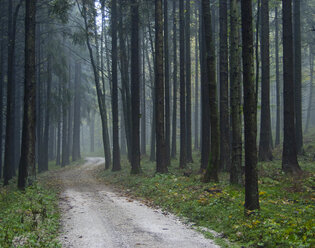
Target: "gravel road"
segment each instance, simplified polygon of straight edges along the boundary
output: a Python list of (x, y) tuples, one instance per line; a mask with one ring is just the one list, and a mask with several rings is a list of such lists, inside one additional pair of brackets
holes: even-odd
[(112, 189), (97, 181), (93, 173), (104, 162), (104, 158), (87, 158), (84, 165), (78, 166), (73, 169), (64, 171), (59, 175), (62, 188), (63, 188), (60, 199), (60, 206), (62, 214), (62, 218), (60, 240), (63, 247), (90, 248), (131, 248), (135, 247), (162, 248), (212, 248), (217, 247), (212, 240), (204, 238), (202, 234), (198, 233), (179, 221), (176, 217), (170, 214), (166, 214), (159, 210), (148, 207), (140, 202), (123, 197), (113, 191)]

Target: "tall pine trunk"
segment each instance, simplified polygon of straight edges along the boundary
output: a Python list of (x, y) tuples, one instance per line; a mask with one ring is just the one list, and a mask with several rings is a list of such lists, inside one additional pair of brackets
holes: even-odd
[(131, 104), (132, 108), (131, 112), (132, 122), (132, 130), (131, 134), (132, 138), (131, 140), (132, 144), (131, 149), (131, 174), (137, 174), (141, 172), (140, 161), (140, 119), (139, 121), (140, 113), (140, 66), (139, 49), (139, 5), (138, 0), (131, 0)]
[(30, 185), (34, 181), (35, 177), (35, 147), (36, 127), (35, 123), (36, 109), (35, 98), (36, 100), (36, 85), (35, 52), (35, 38), (36, 16), (36, 0), (30, 0), (26, 1), (25, 14), (25, 72), (24, 105), (23, 128), (22, 135), (21, 156), (19, 168), (18, 182), (18, 186), (20, 189), (24, 189), (26, 185), (27, 178)]
[(243, 77), (244, 84), (243, 88), (244, 98), (244, 116), (245, 148), (245, 210), (255, 210), (260, 208), (259, 204), (258, 185), (257, 160), (257, 145), (256, 141), (257, 137), (257, 108), (256, 91), (254, 75), (254, 58), (253, 35), (252, 0), (241, 0), (241, 7), (242, 31), (242, 39)]
[(191, 2), (190, 0), (186, 0), (185, 19), (185, 60), (186, 82), (186, 148), (187, 146), (186, 154), (186, 158), (188, 163), (192, 163), (193, 162), (192, 155), (192, 137), (191, 116), (191, 47), (190, 42), (191, 44), (190, 37), (190, 22), (191, 17), (190, 16)]
[(176, 4), (177, 0), (173, 0), (173, 102), (172, 131), (172, 142), (171, 157), (174, 158), (176, 157), (177, 149), (177, 143), (176, 145), (177, 139), (177, 89), (177, 25)]
[(204, 177), (204, 181), (208, 182), (211, 180), (215, 181), (219, 181), (218, 174), (220, 155), (220, 140), (219, 121), (219, 117), (217, 103), (217, 96), (216, 73), (216, 64), (215, 55), (214, 38), (212, 32), (212, 27), (210, 5), (210, 0), (202, 0), (203, 17), (203, 21), (205, 37), (206, 66), (207, 82), (207, 89), (209, 92), (210, 116), (210, 137), (211, 143), (209, 164), (208, 165)]
[(240, 17), (239, 6), (237, 0), (230, 0), (230, 95), (231, 117), (232, 139), (232, 144), (231, 159), (232, 157), (230, 172), (230, 184), (240, 184), (242, 180), (241, 170), (242, 164), (242, 129), (241, 106), (241, 85), (240, 50), (239, 24)]
[(294, 101), (291, 100), (296, 98), (294, 98), (294, 81), (293, 74), (294, 70), (293, 57), (293, 44), (292, 21), (292, 0), (282, 0), (282, 5), (283, 31), (283, 76), (284, 84), (283, 88), (284, 96), (284, 104), (283, 102), (284, 110), (284, 136), (283, 143), (282, 166), (282, 170), (286, 172), (293, 173), (299, 173), (301, 170), (297, 160), (297, 147), (296, 143), (295, 126), (295, 112)]
[(293, 29), (294, 53), (293, 52), (294, 60), (293, 58), (294, 64), (294, 83), (295, 115), (295, 119), (296, 141), (297, 153), (299, 154), (303, 153), (303, 143), (302, 120), (302, 74), (301, 43), (301, 31), (300, 8), (300, 4), (301, 6), (300, 0), (293, 0), (293, 15), (294, 21), (293, 19), (294, 24)]
[[(170, 78), (169, 73), (170, 75), (169, 64), (169, 44), (168, 23), (168, 1), (164, 0), (164, 49), (165, 69), (164, 67), (165, 75), (165, 157), (165, 162), (168, 167), (170, 164), (170, 126), (171, 122), (170, 115)], [(163, 17), (162, 19), (162, 24), (163, 22)]]
[(113, 129), (113, 165), (112, 169), (113, 171), (117, 171), (121, 170), (120, 158), (119, 137), (119, 126), (118, 114), (119, 116), (118, 109), (118, 89), (117, 66), (117, 4), (116, 0), (112, 0), (112, 10), (111, 17), (112, 25), (111, 29), (112, 33), (112, 85), (112, 107)]
[(231, 161), (230, 156), (230, 133), (229, 110), (229, 102), (228, 98), (229, 94), (228, 69), (228, 58), (227, 27), (227, 0), (220, 0), (220, 8), (219, 12), (220, 16), (220, 60), (220, 106), (220, 169), (225, 171), (229, 170)]
[(272, 133), (271, 132), (271, 127), (270, 104), (270, 69), (269, 33), (269, 5), (268, 0), (262, 0), (261, 7), (261, 55), (262, 67), (261, 98), (261, 110), (260, 133), (259, 154), (258, 156), (260, 161), (270, 161), (273, 159), (272, 152), (271, 141), (270, 143)]
[(276, 106), (276, 131), (275, 142), (275, 146), (279, 146), (280, 144), (280, 111), (281, 107), (280, 94), (280, 81), (279, 62), (279, 22), (278, 13), (278, 9), (276, 6), (275, 11), (275, 46), (276, 66)]
[(73, 121), (74, 119), (73, 126), (73, 138), (72, 157), (72, 161), (76, 161), (81, 158), (80, 149), (80, 135), (81, 115), (81, 68), (81, 64), (80, 62), (76, 62), (75, 67), (75, 73), (74, 104), (74, 114)]
[(155, 33), (156, 31), (155, 40), (155, 69), (155, 90), (156, 112), (156, 173), (167, 173), (167, 161), (165, 135), (164, 125), (165, 127), (164, 118), (164, 84), (163, 61), (163, 21), (162, 0), (155, 0)]
[(184, 0), (179, 0), (179, 9), (180, 31), (180, 66), (180, 164), (180, 168), (184, 168), (186, 167), (187, 159), (186, 152), (187, 154), (186, 139), (186, 97), (185, 70), (185, 31), (184, 8)]

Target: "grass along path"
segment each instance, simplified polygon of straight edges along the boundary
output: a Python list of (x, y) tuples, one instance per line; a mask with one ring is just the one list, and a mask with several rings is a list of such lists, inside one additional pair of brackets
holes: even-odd
[[(293, 178), (281, 173), (281, 161), (277, 160), (271, 163), (265, 163), (259, 164), (259, 190), (261, 211), (254, 213), (248, 218), (244, 217), (244, 189), (240, 186), (230, 186), (228, 180), (228, 175), (223, 172), (220, 176), (221, 181), (217, 184), (213, 183), (204, 184), (200, 182), (201, 177), (197, 173), (199, 169), (199, 157), (194, 157), (195, 164), (190, 164), (188, 169), (184, 170), (178, 169), (178, 161), (173, 161), (169, 174), (164, 175), (158, 174), (154, 175), (155, 164), (144, 158), (142, 161), (143, 175), (130, 175), (130, 168), (126, 161), (123, 162), (123, 170), (119, 172), (104, 171), (100, 172), (105, 182), (112, 184), (123, 190), (127, 195), (136, 197), (174, 213), (194, 223), (197, 228), (205, 227), (216, 231), (233, 243), (227, 244), (221, 240), (216, 242), (223, 247), (243, 246), (248, 247), (314, 247), (315, 243), (314, 235), (315, 231), (315, 218), (314, 173), (314, 163), (307, 159), (300, 164), (305, 172), (303, 176), (298, 178)], [(209, 237), (213, 237), (213, 233), (204, 231)], [(183, 176), (186, 171), (192, 174), (189, 176)]]

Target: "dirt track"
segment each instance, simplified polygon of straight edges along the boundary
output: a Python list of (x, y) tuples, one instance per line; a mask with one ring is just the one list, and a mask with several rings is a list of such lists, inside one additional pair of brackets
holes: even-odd
[(105, 248), (125, 248), (129, 247), (168, 248), (198, 248), (217, 247), (210, 239), (205, 239), (202, 235), (183, 224), (175, 217), (171, 215), (165, 215), (159, 210), (150, 208), (139, 202), (120, 196), (114, 192), (109, 187), (102, 184), (95, 179), (93, 172), (104, 162), (104, 158), (87, 158), (86, 163), (73, 169), (64, 171), (59, 175), (60, 179), (59, 181), (63, 189), (61, 195), (60, 205), (62, 213), (62, 227), (60, 237), (63, 247), (92, 248), (100, 247)]

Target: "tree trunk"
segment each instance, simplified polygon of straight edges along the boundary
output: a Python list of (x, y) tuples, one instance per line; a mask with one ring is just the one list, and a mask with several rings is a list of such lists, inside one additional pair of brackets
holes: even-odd
[(179, 5), (180, 35), (180, 88), (180, 164), (180, 168), (184, 168), (186, 167), (187, 159), (186, 152), (187, 154), (186, 139), (186, 95), (185, 72), (186, 74), (185, 67), (185, 31), (184, 8), (184, 0), (179, 0)]
[(230, 0), (230, 95), (231, 117), (232, 139), (232, 159), (230, 171), (230, 184), (240, 184), (242, 181), (241, 166), (242, 168), (242, 129), (241, 106), (241, 72), (240, 49), (239, 24), (240, 17), (238, 1), (236, 0)]
[(75, 67), (75, 77), (74, 104), (74, 114), (73, 121), (74, 119), (73, 126), (73, 138), (72, 157), (72, 161), (76, 161), (80, 159), (81, 158), (80, 149), (80, 135), (81, 115), (81, 68), (81, 64), (80, 62), (76, 62)]
[(276, 66), (276, 105), (277, 103), (276, 112), (276, 131), (275, 142), (275, 146), (279, 146), (280, 144), (280, 110), (281, 106), (280, 95), (280, 81), (279, 62), (279, 24), (278, 13), (278, 9), (276, 6), (275, 11), (275, 46)]
[(186, 85), (186, 145), (187, 149), (186, 154), (186, 158), (188, 163), (192, 163), (193, 162), (192, 155), (192, 138), (191, 117), (191, 60), (190, 31), (190, 3), (191, 5), (190, 0), (186, 0), (185, 19), (185, 57)]
[[(5, 62), (5, 55), (4, 57), (5, 49), (5, 44), (4, 39), (5, 38), (1, 39), (0, 48), (0, 95), (0, 180), (2, 177), (2, 172), (3, 160), (2, 162), (3, 156), (3, 137), (4, 117), (3, 119), (4, 113), (4, 82)], [(4, 37), (4, 25), (2, 25), (1, 30), (1, 37)]]
[(311, 44), (309, 47), (309, 56), (310, 74), (310, 80), (309, 97), (309, 101), (307, 111), (306, 124), (305, 128), (304, 133), (307, 133), (308, 131), (310, 120), (312, 107), (313, 97), (313, 75), (314, 67), (313, 69), (314, 62), (313, 53), (312, 55)]
[(132, 130), (131, 134), (132, 138), (131, 140), (132, 144), (131, 149), (131, 174), (137, 174), (141, 172), (140, 161), (140, 127), (139, 123), (140, 111), (140, 82), (139, 51), (139, 5), (138, 0), (131, 0), (131, 88), (132, 124)]
[(13, 1), (9, 1), (8, 8), (8, 58), (7, 81), (7, 104), (6, 121), (5, 144), (4, 169), (3, 167), (4, 181), (4, 185), (8, 185), (10, 179), (14, 176), (15, 172), (14, 163), (15, 158), (14, 156), (15, 148), (14, 144), (15, 130), (15, 87), (16, 83), (15, 82), (14, 68), (15, 54), (15, 49), (16, 25), (18, 14), (22, 2), (21, 0), (15, 9), (14, 14), (12, 13), (13, 7)]
[(177, 0), (173, 0), (173, 54), (173, 102), (173, 106), (172, 127), (172, 142), (171, 157), (175, 159), (177, 151), (176, 137), (177, 139), (177, 25), (176, 4)]
[(94, 146), (95, 140), (94, 142), (95, 126), (95, 111), (93, 110), (91, 111), (90, 128), (90, 152), (93, 153), (95, 149), (94, 147), (95, 145)]
[[(199, 59), (200, 53), (198, 54), (199, 46), (199, 38), (200, 40), (199, 30), (200, 29), (196, 28), (195, 41), (195, 116), (194, 114), (195, 121), (194, 119), (195, 123), (194, 144), (194, 148), (195, 150), (199, 150), (200, 146), (199, 148)], [(198, 6), (196, 3), (196, 10), (195, 14), (196, 22), (196, 27), (198, 27)]]
[(155, 54), (156, 52), (155, 59), (155, 90), (156, 112), (156, 173), (167, 173), (167, 164), (165, 135), (164, 124), (165, 126), (164, 119), (164, 84), (163, 61), (163, 21), (162, 0), (156, 0), (155, 3)]
[(49, 53), (47, 60), (48, 65), (47, 66), (48, 79), (47, 80), (46, 104), (45, 119), (45, 125), (43, 141), (43, 159), (42, 163), (43, 162), (41, 170), (43, 171), (47, 171), (48, 169), (48, 147), (49, 137), (50, 119), (51, 91), (52, 75), (51, 60), (51, 56)]
[(270, 105), (270, 69), (269, 33), (269, 5), (268, 0), (262, 0), (261, 7), (261, 20), (262, 24), (261, 31), (261, 53), (262, 69), (261, 76), (262, 74), (261, 91), (261, 110), (260, 133), (259, 154), (258, 156), (260, 161), (270, 161), (273, 159), (271, 143), (270, 141), (272, 138), (271, 128)]
[(293, 62), (294, 60), (294, 88), (295, 110), (295, 119), (296, 139), (297, 153), (302, 155), (303, 151), (303, 142), (302, 119), (302, 75), (301, 52), (301, 32), (300, 9), (300, 0), (293, 0), (293, 9), (294, 25), (293, 29), (294, 53), (293, 52), (294, 57)]
[(257, 145), (256, 141), (257, 137), (257, 105), (254, 76), (254, 51), (253, 46), (252, 1), (250, 0), (241, 0), (242, 32), (242, 39), (243, 47), (242, 51), (243, 65), (243, 80), (244, 84), (243, 88), (244, 94), (244, 106), (245, 152), (245, 210), (254, 210), (259, 209), (258, 181), (257, 164)]
[(119, 137), (119, 126), (118, 114), (119, 116), (118, 109), (118, 89), (117, 66), (117, 5), (116, 0), (112, 0), (112, 10), (111, 17), (112, 25), (111, 29), (112, 33), (112, 107), (113, 129), (113, 164), (112, 171), (117, 171), (121, 170), (120, 158)]
[(294, 81), (293, 74), (294, 70), (293, 59), (293, 45), (292, 22), (292, 0), (282, 0), (283, 10), (282, 8), (283, 28), (283, 61), (284, 99), (284, 138), (283, 143), (282, 166), (282, 170), (286, 172), (293, 173), (299, 173), (301, 170), (297, 160), (297, 147), (296, 143), (295, 126), (295, 114), (294, 101), (291, 100), (296, 98), (294, 98)]
[(142, 51), (142, 71), (141, 98), (141, 153), (142, 155), (146, 155), (146, 89), (145, 84), (146, 86), (145, 67), (145, 36), (143, 33), (142, 42), (142, 46), (143, 44)]
[[(171, 125), (170, 118), (170, 87), (169, 72), (170, 74), (169, 67), (169, 47), (168, 20), (168, 1), (164, 0), (164, 40), (165, 70), (165, 157), (165, 162), (168, 167), (170, 164), (170, 123)], [(163, 18), (161, 22), (163, 23)]]
[(229, 170), (231, 161), (230, 156), (230, 134), (229, 111), (229, 102), (228, 98), (229, 94), (228, 87), (229, 87), (228, 76), (228, 54), (227, 31), (227, 0), (220, 0), (220, 63), (220, 110), (220, 169), (227, 171)]
[(26, 185), (26, 181), (28, 178), (28, 183), (31, 185), (35, 178), (35, 147), (36, 127), (35, 123), (36, 109), (35, 98), (36, 100), (36, 85), (35, 52), (35, 43), (36, 11), (36, 0), (30, 0), (26, 1), (25, 14), (25, 77), (24, 100), (24, 106), (23, 129), (22, 134), (21, 157), (19, 168), (18, 182), (18, 186), (20, 189), (24, 189)]
[(205, 39), (206, 66), (207, 80), (207, 89), (209, 92), (210, 116), (210, 137), (211, 141), (210, 156), (210, 160), (205, 173), (204, 178), (205, 183), (211, 180), (216, 181), (219, 181), (218, 174), (220, 155), (220, 143), (219, 120), (219, 116), (217, 106), (217, 96), (216, 73), (215, 48), (214, 47), (214, 37), (212, 37), (211, 15), (210, 8), (210, 0), (202, 0), (203, 16), (203, 20)]
[(200, 57), (201, 79), (201, 136), (201, 163), (200, 170), (202, 171), (206, 169), (208, 165), (209, 161), (210, 149), (210, 111), (209, 92), (207, 84), (208, 78), (206, 71), (205, 43), (204, 21), (203, 16), (203, 8), (201, 8), (200, 15), (200, 22), (201, 26), (200, 29)]

